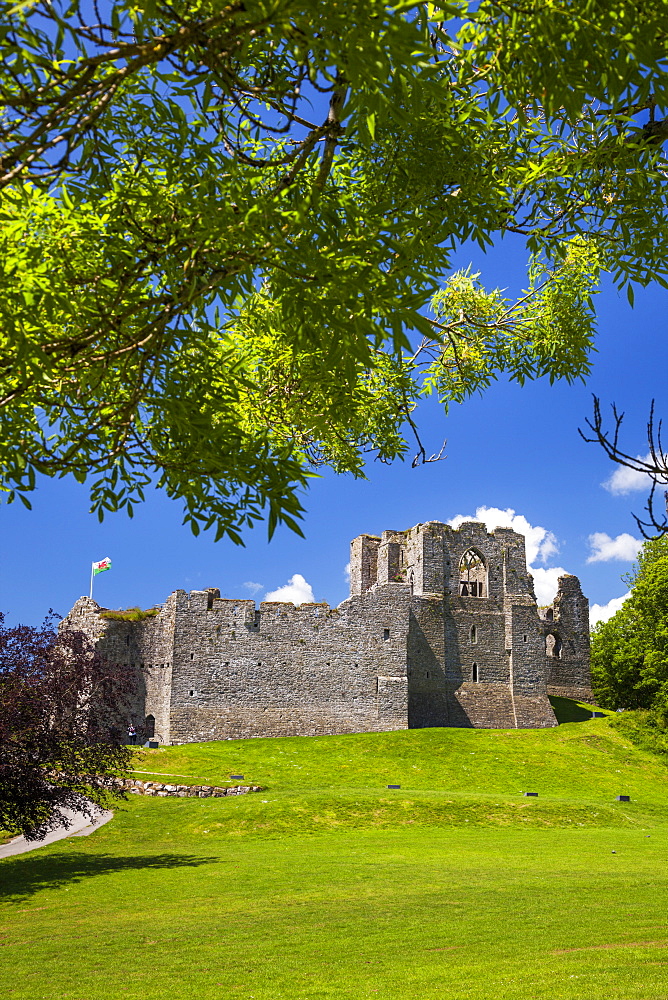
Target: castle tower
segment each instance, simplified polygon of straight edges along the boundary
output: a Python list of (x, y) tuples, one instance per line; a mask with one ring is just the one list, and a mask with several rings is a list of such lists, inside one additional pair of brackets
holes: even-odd
[(590, 697), (588, 606), (575, 577), (562, 578), (553, 613), (558, 620), (558, 653), (550, 654), (549, 632), (538, 611), (531, 577), (527, 570), (524, 537), (507, 527), (489, 532), (481, 522), (466, 522), (456, 529), (439, 522), (428, 522), (403, 532), (384, 532), (382, 536), (362, 536), (351, 545), (351, 579), (356, 593), (378, 594), (393, 583), (408, 586), (411, 597), (407, 655), (409, 726), (540, 727), (557, 725), (547, 692), (581, 698)]

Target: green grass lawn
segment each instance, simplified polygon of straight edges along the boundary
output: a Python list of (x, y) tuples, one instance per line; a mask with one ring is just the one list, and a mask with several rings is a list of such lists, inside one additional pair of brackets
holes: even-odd
[[(427, 730), (339, 737), (234, 741), (138, 752), (136, 768), (219, 783), (234, 772), (267, 789), (259, 794), (207, 800), (133, 797), (104, 828), (87, 838), (72, 838), (0, 864), (0, 996), (19, 1000), (108, 1000), (330, 998), (386, 998), (390, 1000), (576, 998), (643, 1000), (668, 996), (668, 770), (659, 758), (636, 749), (603, 718), (543, 731)], [(631, 804), (614, 802), (619, 791), (633, 795)], [(539, 799), (523, 798), (523, 790), (539, 791)]]
[[(665, 765), (656, 757), (636, 750), (630, 740), (611, 728), (606, 718), (580, 724), (569, 723), (547, 730), (481, 730), (447, 729), (407, 730), (385, 733), (302, 738), (234, 740), (137, 751), (134, 778), (169, 776), (176, 782), (219, 785), (240, 783), (230, 779), (230, 774), (243, 774), (245, 783), (259, 785), (273, 792), (284, 791), (366, 789), (381, 790), (389, 784), (401, 784), (402, 789), (429, 791), (478, 791), (516, 796), (524, 791), (539, 791), (539, 795), (564, 796), (570, 801), (584, 797), (613, 799), (618, 793), (642, 798), (644, 784), (657, 778), (656, 793), (661, 803), (668, 805), (668, 785), (664, 786)], [(578, 714), (578, 703), (554, 699), (563, 718)]]

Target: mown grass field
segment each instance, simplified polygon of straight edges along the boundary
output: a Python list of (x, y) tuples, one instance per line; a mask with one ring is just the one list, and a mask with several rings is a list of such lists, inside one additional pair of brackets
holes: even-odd
[[(247, 796), (207, 800), (132, 798), (104, 828), (88, 838), (73, 838), (0, 863), (0, 997), (87, 1000), (213, 998), (376, 998), (422, 1000), (473, 998), (612, 998), (643, 1000), (668, 996), (668, 767), (658, 758), (635, 748), (603, 719), (568, 723), (549, 731), (430, 730), (312, 739), (230, 741), (137, 752), (136, 769), (215, 783), (238, 773), (267, 790)], [(632, 794), (632, 803), (616, 803), (618, 793)], [(539, 791), (538, 799), (523, 798), (524, 790)]]

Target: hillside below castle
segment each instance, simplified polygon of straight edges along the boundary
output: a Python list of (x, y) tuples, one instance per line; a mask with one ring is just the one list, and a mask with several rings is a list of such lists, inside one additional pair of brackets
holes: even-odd
[(524, 537), (505, 527), (488, 532), (482, 523), (466, 522), (457, 529), (432, 521), (403, 532), (387, 531), (380, 536), (362, 535), (351, 542), (351, 596), (335, 609), (326, 604), (295, 605), (220, 598), (219, 590), (174, 591), (156, 616), (138, 622), (103, 619), (100, 606), (90, 598), (80, 597), (61, 626), (86, 630), (107, 660), (132, 666), (137, 672), (140, 689), (131, 722), (168, 744), (265, 736), (312, 735), (430, 727), (533, 728), (558, 725), (547, 694), (590, 700), (588, 603), (575, 576), (561, 576), (554, 604), (538, 609), (526, 562)]

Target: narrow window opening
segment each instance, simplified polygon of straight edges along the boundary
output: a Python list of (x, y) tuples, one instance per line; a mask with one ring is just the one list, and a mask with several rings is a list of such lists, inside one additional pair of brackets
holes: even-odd
[(476, 644), (478, 640), (477, 633), (477, 627), (475, 624), (471, 626), (470, 633), (470, 640), (471, 644)]
[(194, 691), (192, 690), (189, 691), (189, 696), (194, 696)]
[(430, 675), (428, 670), (426, 673), (426, 679), (429, 679)]
[(526, 643), (528, 642), (528, 636), (529, 635), (525, 634), (523, 636), (523, 642)]
[(130, 637), (128, 636), (127, 635), (125, 640), (126, 642), (126, 646), (129, 646), (130, 642)]
[(194, 653), (191, 653), (190, 656), (191, 662), (194, 658)]
[(479, 678), (478, 675), (478, 667), (477, 663), (474, 662), (472, 666), (472, 681), (477, 683)]
[(385, 641), (389, 640), (390, 636), (390, 630), (388, 629), (384, 629), (383, 636), (383, 640)]

